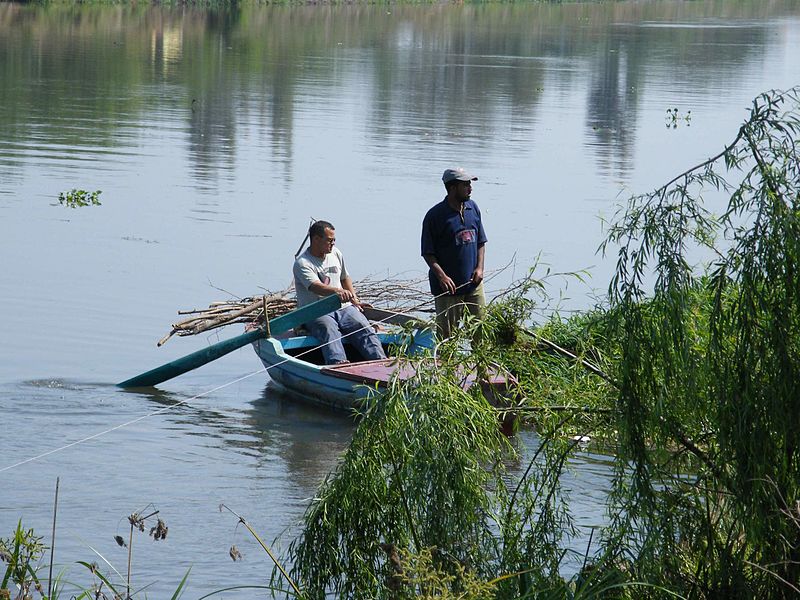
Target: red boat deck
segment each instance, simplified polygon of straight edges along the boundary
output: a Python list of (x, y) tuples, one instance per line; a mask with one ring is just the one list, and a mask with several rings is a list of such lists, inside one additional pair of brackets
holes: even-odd
[(416, 372), (413, 366), (407, 363), (400, 366), (395, 358), (382, 359), (324, 366), (321, 370), (322, 373), (370, 385), (387, 385), (390, 378), (396, 373), (401, 380), (405, 380), (414, 376)]
[[(413, 365), (406, 362), (399, 364), (396, 358), (329, 365), (322, 368), (322, 373), (369, 385), (386, 386), (394, 374), (402, 381), (408, 380), (416, 374), (416, 370)], [(491, 372), (487, 383), (493, 386), (507, 384), (507, 379), (495, 372)], [(471, 373), (465, 377), (464, 387), (469, 388), (476, 381), (475, 373)]]

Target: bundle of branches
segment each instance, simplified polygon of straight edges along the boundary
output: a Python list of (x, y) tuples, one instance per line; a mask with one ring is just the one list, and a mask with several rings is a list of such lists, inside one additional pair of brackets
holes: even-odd
[[(205, 309), (178, 310), (178, 315), (189, 315), (188, 317), (172, 325), (172, 330), (158, 342), (158, 346), (162, 345), (174, 335), (184, 336), (195, 335), (235, 323), (263, 323), (267, 320), (280, 316), (296, 308), (296, 300), (290, 288), (279, 292), (269, 292), (265, 294), (224, 301), (213, 302)], [(405, 280), (394, 278), (380, 279), (368, 277), (355, 283), (361, 302), (373, 305), (378, 305), (389, 310), (415, 316), (431, 311), (432, 303), (426, 293), (425, 286), (427, 279)]]
[(195, 335), (234, 323), (253, 323), (264, 322), (266, 314), (271, 319), (293, 310), (297, 306), (294, 298), (290, 296), (288, 291), (278, 293), (247, 297), (236, 300), (213, 302), (205, 309), (178, 310), (178, 315), (192, 315), (174, 324), (171, 331), (158, 342), (158, 346), (162, 345), (174, 335), (184, 336)]
[(434, 312), (433, 300), (429, 292), (427, 277), (416, 279), (385, 278), (379, 279), (373, 275), (357, 281), (354, 285), (362, 302), (378, 307), (415, 316)]

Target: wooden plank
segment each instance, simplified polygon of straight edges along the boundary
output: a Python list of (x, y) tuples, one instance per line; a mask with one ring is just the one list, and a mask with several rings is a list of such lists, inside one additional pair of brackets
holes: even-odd
[(416, 371), (412, 365), (405, 363), (401, 366), (396, 358), (374, 360), (323, 366), (320, 370), (322, 374), (349, 380), (362, 384), (385, 386), (396, 371), (400, 379), (404, 380), (414, 376)]
[[(119, 387), (128, 388), (153, 386), (173, 378), (219, 358), (258, 339), (266, 337), (266, 331), (262, 329), (257, 329), (224, 341), (217, 343), (117, 384)], [(280, 316), (269, 321), (269, 329), (273, 335), (291, 329), (309, 321), (334, 311), (341, 307), (341, 301), (335, 294)]]

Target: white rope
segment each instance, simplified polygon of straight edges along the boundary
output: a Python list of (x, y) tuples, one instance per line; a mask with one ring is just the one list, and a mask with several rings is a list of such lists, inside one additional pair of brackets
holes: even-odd
[[(221, 385), (157, 410), (72, 442), (4, 467), (0, 468), (0, 474), (18, 467), (41, 459), (124, 428), (148, 418), (168, 411), (184, 404), (225, 388), (261, 373), (270, 371), (269, 369), (283, 365), (292, 358), (288, 358), (269, 367), (265, 367)], [(333, 343), (340, 341), (372, 326), (368, 325), (297, 354), (294, 358), (298, 358)], [(382, 323), (396, 315), (403, 315), (417, 310), (431, 301), (427, 300), (403, 311), (397, 311), (375, 323)], [(445, 292), (433, 297), (433, 300), (449, 293)], [(466, 286), (471, 282), (467, 282), (457, 287), (456, 289)]]
[(263, 368), (260, 370), (246, 375), (232, 381), (178, 402), (169, 406), (165, 407), (102, 431), (72, 442), (58, 448), (50, 450), (8, 466), (0, 468), (1, 473), (48, 456), (86, 442), (131, 425), (150, 417), (162, 413), (193, 400), (214, 392), (241, 381), (266, 370), (267, 369)]

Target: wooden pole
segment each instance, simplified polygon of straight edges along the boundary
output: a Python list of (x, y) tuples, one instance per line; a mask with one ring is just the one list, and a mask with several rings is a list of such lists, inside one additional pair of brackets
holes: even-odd
[(598, 367), (592, 363), (578, 356), (566, 349), (561, 347), (553, 342), (544, 338), (531, 330), (523, 329), (524, 332), (535, 339), (539, 340), (544, 346), (569, 358), (577, 362), (591, 372), (599, 376), (615, 387), (619, 385), (608, 375)]

